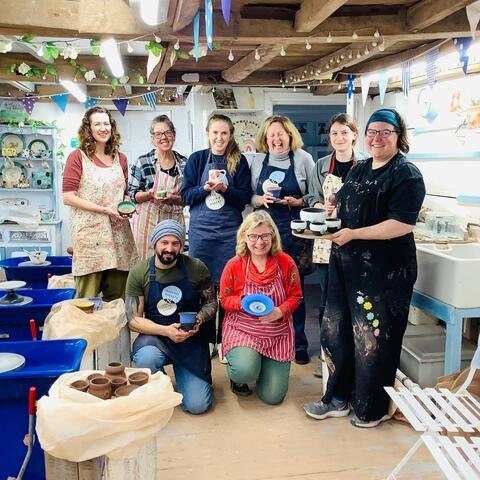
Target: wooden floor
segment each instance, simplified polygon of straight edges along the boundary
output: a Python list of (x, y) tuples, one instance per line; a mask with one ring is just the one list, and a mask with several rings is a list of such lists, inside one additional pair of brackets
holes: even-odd
[[(216, 357), (212, 360), (215, 401), (213, 409), (204, 415), (194, 417), (176, 408), (172, 420), (158, 436), (158, 480), (165, 480), (330, 480), (342, 480), (385, 479), (418, 438), (418, 434), (408, 426), (391, 420), (374, 429), (364, 430), (353, 427), (350, 423), (350, 417), (317, 421), (306, 416), (302, 408), (305, 402), (319, 399), (321, 390), (321, 380), (311, 375), (316, 365), (319, 348), (317, 316), (315, 306), (307, 304), (307, 326), (312, 362), (304, 367), (293, 363), (288, 395), (281, 406), (266, 406), (254, 395), (247, 397), (237, 397), (230, 392), (225, 368)], [(444, 478), (427, 450), (422, 446), (397, 479), (433, 480)], [(307, 292), (307, 299), (315, 298), (311, 287)]]

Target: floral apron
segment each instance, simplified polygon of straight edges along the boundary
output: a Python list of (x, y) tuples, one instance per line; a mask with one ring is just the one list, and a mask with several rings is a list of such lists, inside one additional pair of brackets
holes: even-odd
[[(118, 219), (109, 215), (89, 211), (71, 206), (70, 211), (70, 220), (74, 250), (72, 264), (72, 272), (75, 277), (112, 269), (127, 271), (137, 262), (137, 255), (131, 227), (128, 221)], [(111, 167), (104, 168), (96, 166), (81, 150), (82, 160), (82, 174), (77, 194), (81, 198), (86, 199), (98, 205), (115, 208), (117, 204), (123, 200), (126, 185), (124, 174), (117, 154)]]

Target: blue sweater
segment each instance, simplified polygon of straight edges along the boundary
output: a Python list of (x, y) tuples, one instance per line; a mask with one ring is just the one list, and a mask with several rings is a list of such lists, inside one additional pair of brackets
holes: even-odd
[[(209, 193), (203, 189), (204, 184), (201, 180), (202, 175), (209, 156), (209, 149), (198, 151), (193, 153), (188, 159), (184, 169), (184, 177), (180, 192), (184, 203), (191, 207), (203, 202)], [(228, 186), (225, 192), (219, 192), (224, 196), (226, 203), (233, 207), (237, 208), (241, 212), (250, 201), (252, 193), (251, 186), (251, 174), (246, 158), (242, 155), (231, 181)], [(212, 154), (212, 159), (217, 161), (223, 158)]]

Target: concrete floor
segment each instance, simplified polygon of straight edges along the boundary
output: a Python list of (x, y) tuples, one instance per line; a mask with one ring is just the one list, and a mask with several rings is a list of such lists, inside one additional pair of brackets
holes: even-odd
[[(374, 429), (364, 430), (350, 426), (350, 417), (317, 421), (306, 416), (301, 406), (306, 402), (319, 399), (322, 380), (311, 375), (316, 365), (319, 348), (317, 315), (315, 306), (307, 304), (307, 332), (310, 343), (311, 363), (305, 366), (293, 364), (288, 395), (281, 406), (264, 405), (256, 396), (238, 397), (231, 393), (224, 365), (220, 364), (217, 357), (212, 360), (215, 402), (213, 409), (205, 415), (195, 417), (176, 409), (172, 419), (158, 437), (158, 480), (282, 480), (342, 480), (385, 479), (419, 436), (410, 426), (393, 421), (387, 422)], [(444, 478), (427, 450), (422, 446), (397, 479), (433, 480)], [(315, 298), (312, 287), (307, 287), (307, 299)]]

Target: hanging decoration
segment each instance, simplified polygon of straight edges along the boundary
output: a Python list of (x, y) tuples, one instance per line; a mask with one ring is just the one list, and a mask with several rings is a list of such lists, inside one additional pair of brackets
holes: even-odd
[(355, 88), (354, 85), (355, 75), (351, 74), (350, 73), (347, 77), (347, 99), (351, 99), (353, 95), (354, 89)]
[(87, 97), (87, 101), (85, 103), (85, 108), (88, 109), (94, 106), (98, 103), (97, 99), (92, 97)]
[(478, 0), (473, 3), (467, 6), (466, 9), (467, 16), (470, 26), (471, 36), (474, 40), (476, 37), (476, 29), (480, 20), (480, 0)]
[(410, 89), (411, 75), (411, 67), (413, 63), (413, 59), (409, 59), (404, 62), (401, 63), (402, 77), (402, 90), (405, 97), (408, 98), (409, 93)]
[(436, 64), (438, 57), (439, 52), (438, 47), (426, 53), (426, 70), (427, 84), (432, 88), (436, 80)]
[(153, 109), (151, 110), (156, 110), (156, 107), (157, 97), (155, 92), (149, 92), (143, 95), (143, 97), (144, 101)]
[(128, 103), (129, 100), (126, 98), (118, 98), (116, 99), (112, 99), (112, 102), (120, 113), (121, 113), (122, 116), (125, 116), (125, 114)]
[(380, 101), (381, 105), (383, 105), (387, 88), (389, 76), (389, 71), (385, 69), (382, 69), (379, 73), (379, 91)]
[(230, 18), (231, 0), (222, 0), (221, 3), (222, 8), (222, 12), (225, 23), (229, 24)]
[(371, 76), (368, 74), (364, 74), (360, 76), (361, 85), (362, 101), (362, 105), (365, 106), (371, 81)]
[(25, 97), (21, 99), (21, 101), (27, 113), (30, 115), (32, 114), (36, 102), (36, 98), (30, 97)]
[(194, 35), (194, 55), (196, 62), (198, 62), (199, 56), (199, 33), (200, 15), (200, 11), (197, 11), (197, 12), (194, 17), (193, 21)]
[(63, 112), (65, 112), (68, 100), (69, 94), (65, 93), (66, 94), (62, 94), (52, 95), (51, 98), (56, 104), (60, 109)]
[(460, 37), (454, 39), (454, 43), (456, 47), (459, 54), (459, 60), (462, 66), (462, 69), (465, 75), (467, 74), (469, 59), (468, 50), (470, 46), (472, 41), (472, 37)]
[(205, 0), (205, 31), (208, 49), (213, 50), (213, 0)]

